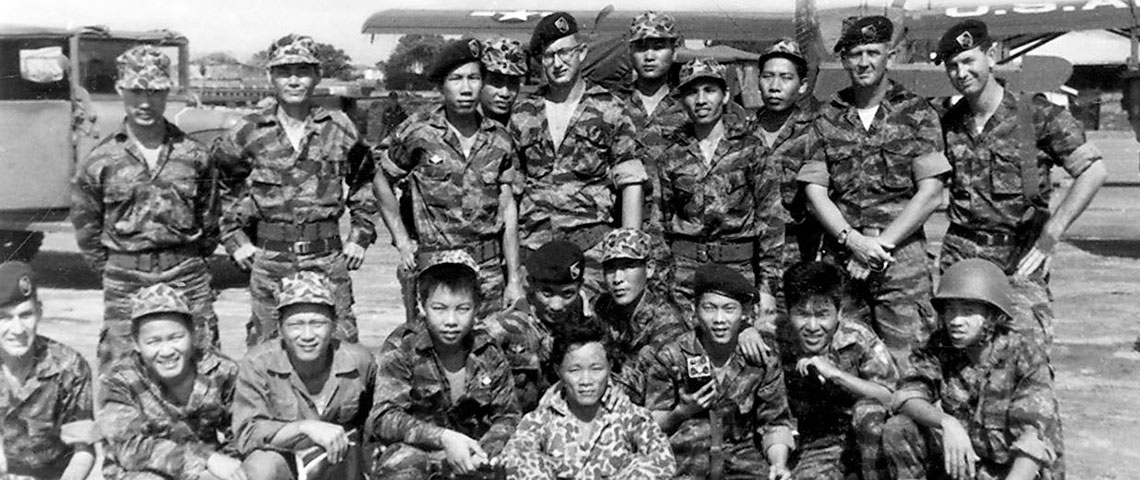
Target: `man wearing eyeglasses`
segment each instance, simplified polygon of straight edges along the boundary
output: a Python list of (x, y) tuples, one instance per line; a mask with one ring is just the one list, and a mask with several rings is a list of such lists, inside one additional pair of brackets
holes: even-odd
[(602, 284), (601, 257), (601, 239), (620, 222), (621, 227), (640, 229), (642, 218), (642, 186), (647, 177), (639, 152), (635, 129), (622, 100), (603, 87), (590, 83), (583, 78), (581, 68), (589, 47), (579, 41), (577, 21), (568, 13), (558, 12), (543, 18), (536, 27), (530, 43), (530, 53), (540, 58), (546, 85), (517, 103), (510, 122), (510, 130), (517, 142), (525, 176), (525, 189), (520, 204), (520, 253), (524, 255), (555, 239), (570, 241), (586, 252), (585, 287), (590, 294), (600, 292)]

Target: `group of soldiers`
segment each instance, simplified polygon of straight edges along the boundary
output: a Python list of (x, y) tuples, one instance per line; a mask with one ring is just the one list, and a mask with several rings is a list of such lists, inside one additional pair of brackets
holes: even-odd
[[(671, 16), (649, 11), (633, 19), (628, 38), (635, 78), (629, 91), (613, 91), (586, 80), (581, 68), (588, 52), (573, 16), (559, 12), (541, 19), (527, 48), (510, 39), (449, 41), (425, 72), (439, 87), (441, 103), (413, 114), (376, 145), (368, 145), (345, 114), (314, 105), (312, 95), (321, 73), (312, 38), (289, 34), (270, 45), (268, 71), (276, 96), (208, 147), (189, 138), (163, 116), (170, 86), (170, 59), (151, 46), (134, 47), (117, 60), (126, 120), (77, 168), (72, 216), (81, 252), (103, 279), (105, 312), (98, 350), (98, 396), (93, 402), (92, 371), (74, 350), (34, 333), (43, 310), (30, 267), (13, 261), (0, 265), (0, 477), (85, 479), (95, 462), (94, 443), (103, 442), (105, 478), (397, 478), (637, 479), (1064, 478), (1063, 447), (1048, 351), (1052, 338), (1048, 265), (1060, 236), (1087, 205), (1106, 177), (1100, 155), (1069, 112), (1038, 97), (1014, 95), (992, 73), (1000, 52), (981, 21), (963, 21), (945, 33), (935, 53), (963, 99), (942, 112), (891, 79), (894, 27), (884, 16), (847, 21), (834, 49), (852, 84), (822, 104), (808, 92), (808, 63), (795, 40), (774, 43), (759, 59), (762, 108), (752, 112), (733, 102), (724, 66), (709, 58), (673, 65), (682, 35)], [(361, 267), (379, 215), (391, 234), (407, 317), (375, 352), (359, 346), (350, 271)], [(206, 257), (220, 245), (251, 275), (246, 357), (237, 363), (221, 355)], [(942, 201), (948, 188), (950, 227), (943, 241), (938, 292), (922, 226)], [(1058, 163), (1076, 180), (1052, 211), (1050, 169)], [(545, 85), (522, 96), (523, 78), (537, 64)], [(341, 237), (345, 209), (350, 213), (350, 233)]]

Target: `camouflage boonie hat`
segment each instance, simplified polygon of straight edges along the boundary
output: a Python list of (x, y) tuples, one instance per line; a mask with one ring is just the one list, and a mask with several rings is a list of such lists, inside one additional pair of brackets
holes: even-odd
[(127, 90), (170, 90), (173, 84), (170, 74), (171, 59), (157, 47), (150, 45), (140, 45), (130, 49), (117, 57), (118, 87)]
[(282, 279), (280, 292), (278, 298), (278, 309), (297, 304), (316, 304), (334, 306), (333, 293), (334, 289), (329, 279), (321, 273), (310, 271), (302, 271)]
[(657, 38), (666, 39), (677, 39), (681, 37), (676, 30), (674, 18), (670, 15), (665, 13), (659, 13), (652, 11), (646, 11), (634, 18), (631, 24), (629, 42), (635, 42), (640, 40)]
[(705, 78), (709, 78), (719, 80), (723, 85), (727, 85), (725, 74), (726, 68), (714, 59), (708, 58), (695, 58), (682, 65), (680, 72), (680, 81), (676, 93), (681, 94), (687, 85), (698, 79)]
[(606, 235), (602, 242), (602, 262), (608, 262), (612, 260), (619, 259), (646, 260), (649, 256), (650, 248), (650, 235), (640, 230), (627, 228), (621, 228), (613, 231)]
[(419, 272), (421, 273), (432, 267), (445, 264), (456, 264), (461, 265), (470, 269), (477, 274), (479, 270), (477, 262), (474, 259), (467, 251), (460, 249), (454, 249), (452, 250), (443, 250), (429, 253), (420, 258)]
[(275, 41), (269, 48), (269, 60), (267, 68), (283, 65), (294, 64), (307, 64), (320, 65), (320, 61), (315, 54), (316, 45), (313, 39), (308, 36), (291, 33)]
[(175, 313), (190, 316), (191, 310), (184, 294), (164, 282), (141, 289), (133, 295), (131, 301), (131, 319), (136, 320), (149, 315), (161, 313)]
[(489, 41), (484, 44), (481, 59), (483, 66), (489, 71), (507, 75), (521, 76), (526, 75), (528, 69), (527, 60), (520, 41), (500, 37)]
[(806, 65), (807, 61), (799, 44), (794, 39), (788, 38), (782, 38), (771, 46), (759, 57), (758, 63), (762, 68), (766, 61), (772, 58), (784, 58), (801, 65)]

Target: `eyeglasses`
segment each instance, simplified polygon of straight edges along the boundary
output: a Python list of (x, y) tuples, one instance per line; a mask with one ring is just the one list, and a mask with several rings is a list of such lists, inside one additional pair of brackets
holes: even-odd
[(576, 54), (583, 45), (578, 45), (573, 47), (568, 47), (553, 51), (543, 52), (540, 57), (544, 64), (550, 64), (554, 62), (555, 56), (564, 63), (569, 62), (575, 53)]

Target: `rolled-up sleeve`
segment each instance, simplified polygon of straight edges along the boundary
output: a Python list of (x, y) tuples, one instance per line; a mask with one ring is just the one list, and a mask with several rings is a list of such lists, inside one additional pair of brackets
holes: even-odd
[(98, 442), (100, 438), (95, 422), (92, 395), (92, 372), (86, 361), (78, 357), (75, 364), (69, 372), (70, 374), (61, 403), (61, 440), (67, 444), (92, 444)]
[(830, 174), (826, 162), (826, 152), (824, 148), (823, 136), (818, 124), (823, 119), (817, 119), (805, 134), (808, 155), (801, 166), (796, 178), (797, 182), (815, 184), (826, 187), (830, 187)]
[(382, 442), (386, 444), (401, 442), (416, 446), (437, 449), (441, 448), (440, 439), (443, 428), (429, 422), (423, 421), (408, 413), (407, 408), (412, 405), (411, 394), (412, 365), (402, 356), (401, 349), (387, 351), (378, 358), (379, 370), (374, 401), (368, 423), (372, 428), (373, 434)]
[(1046, 465), (1052, 464), (1056, 460), (1060, 439), (1060, 429), (1057, 405), (1052, 386), (1053, 382), (1053, 373), (1043, 351), (1037, 346), (1026, 342), (1017, 363), (1020, 380), (1017, 385), (1010, 403), (1009, 424), (1011, 432), (1016, 438), (1013, 449)]
[(613, 123), (609, 127), (614, 129), (613, 134), (611, 151), (613, 156), (611, 171), (612, 184), (619, 188), (629, 185), (642, 184), (648, 182), (648, 175), (644, 163), (644, 150), (637, 139), (637, 129), (623, 106), (622, 108), (615, 108), (619, 114), (614, 118), (608, 120)]
[(169, 478), (196, 478), (207, 471), (207, 462), (214, 449), (205, 443), (193, 441), (177, 441), (147, 434), (147, 417), (136, 401), (129, 386), (121, 381), (119, 376), (103, 377), (101, 393), (103, 403), (99, 413), (99, 426), (105, 438), (106, 447), (120, 468), (130, 471), (144, 471), (158, 473)]
[(755, 414), (757, 433), (761, 439), (761, 445), (764, 451), (774, 445), (786, 445), (790, 449), (795, 449), (795, 442), (792, 432), (792, 418), (788, 402), (783, 374), (783, 370), (774, 353), (768, 352), (763, 355), (763, 375), (759, 382), (755, 393), (757, 406)]

